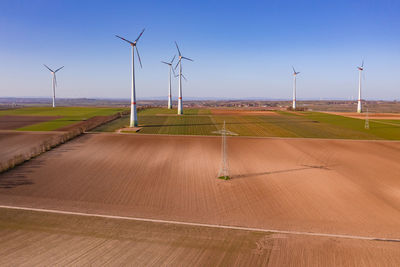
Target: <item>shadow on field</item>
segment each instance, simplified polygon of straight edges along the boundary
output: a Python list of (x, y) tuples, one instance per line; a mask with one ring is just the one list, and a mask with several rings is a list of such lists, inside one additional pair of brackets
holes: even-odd
[(55, 160), (63, 156), (64, 153), (78, 150), (83, 148), (85, 135), (81, 135), (74, 140), (74, 145), (70, 146), (60, 146), (29, 160), (25, 161), (11, 169), (0, 174), (0, 189), (11, 189), (20, 186), (26, 185), (30, 185), (34, 184), (33, 179), (29, 178), (30, 174), (34, 172), (38, 169), (48, 164), (48, 158), (50, 157)]
[(319, 169), (330, 170), (327, 166), (319, 165), (301, 165), (304, 167), (288, 169), (283, 170), (271, 171), (255, 173), (246, 174), (232, 175), (231, 178), (245, 178), (257, 176), (268, 175), (273, 174), (284, 173), (300, 171), (310, 169)]
[(40, 167), (44, 165), (43, 161), (39, 160), (35, 160), (33, 163), (33, 161), (28, 165), (26, 165), (22, 168), (20, 168), (12, 169), (1, 174), (0, 175), (0, 189), (11, 189), (20, 186), (25, 185), (29, 185), (34, 184), (32, 180), (28, 178), (29, 174), (33, 172), (35, 169)]

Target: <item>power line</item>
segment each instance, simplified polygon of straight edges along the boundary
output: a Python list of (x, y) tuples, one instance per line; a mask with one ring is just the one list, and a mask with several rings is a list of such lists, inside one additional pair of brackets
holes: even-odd
[(221, 179), (227, 180), (230, 179), (229, 172), (229, 165), (227, 151), (227, 135), (237, 135), (237, 134), (228, 130), (226, 130), (226, 125), (225, 121), (224, 121), (222, 130), (212, 132), (214, 133), (221, 134), (222, 138), (221, 154), (222, 154), (221, 166), (217, 177)]

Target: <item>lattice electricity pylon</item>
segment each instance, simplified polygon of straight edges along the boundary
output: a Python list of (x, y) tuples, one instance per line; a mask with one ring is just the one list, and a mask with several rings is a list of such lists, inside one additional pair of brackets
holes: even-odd
[(226, 130), (225, 121), (224, 122), (222, 130), (216, 131), (215, 131), (212, 133), (221, 134), (222, 138), (222, 148), (221, 146), (222, 151), (221, 152), (222, 156), (221, 167), (218, 174), (218, 178), (224, 179), (226, 180), (230, 179), (229, 174), (229, 164), (227, 154), (227, 148), (226, 135), (237, 135), (237, 134), (228, 130)]
[(368, 113), (368, 109), (367, 107), (366, 112), (365, 125), (365, 129), (369, 129), (370, 128), (369, 125), (369, 118)]

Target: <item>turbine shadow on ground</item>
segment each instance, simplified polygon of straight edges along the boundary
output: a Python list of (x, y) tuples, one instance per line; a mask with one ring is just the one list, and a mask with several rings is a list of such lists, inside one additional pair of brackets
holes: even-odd
[(232, 179), (237, 178), (245, 178), (258, 176), (274, 174), (283, 173), (300, 171), (310, 169), (319, 169), (330, 170), (327, 166), (319, 165), (302, 165), (303, 167), (288, 169), (272, 171), (261, 172), (257, 173), (242, 174), (236, 175), (231, 175), (231, 177)]

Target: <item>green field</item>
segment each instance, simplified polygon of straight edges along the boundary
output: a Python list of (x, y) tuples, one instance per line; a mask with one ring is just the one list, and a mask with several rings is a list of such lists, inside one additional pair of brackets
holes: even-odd
[(0, 116), (5, 115), (12, 115), (35, 116), (62, 116), (62, 118), (57, 119), (28, 126), (17, 129), (23, 131), (50, 131), (58, 129), (62, 127), (70, 125), (90, 118), (96, 116), (108, 116), (126, 110), (122, 108), (108, 108), (86, 107), (58, 107), (54, 108), (50, 107), (32, 107), (30, 108), (22, 108), (18, 109), (4, 110), (0, 111)]
[[(159, 108), (149, 109), (141, 110), (138, 114), (139, 127), (142, 127), (139, 133), (146, 134), (172, 134), (195, 135), (210, 135), (214, 131), (218, 130), (215, 124), (212, 120), (212, 116), (205, 114), (210, 114), (210, 110), (206, 109), (186, 109), (184, 116), (177, 116), (176, 108), (171, 110)], [(128, 115), (97, 128), (93, 131), (102, 132), (113, 132), (121, 128), (128, 127), (130, 118)]]
[[(381, 139), (394, 140), (400, 140), (400, 121), (390, 120), (370, 120), (370, 129), (364, 129), (365, 120), (361, 119), (350, 118), (331, 114), (316, 112), (290, 112), (276, 111), (275, 114), (263, 115), (212, 115), (209, 109), (195, 109), (185, 110), (184, 116), (176, 116), (176, 110), (158, 108), (154, 109), (148, 109), (138, 113), (139, 126), (143, 128), (138, 133), (147, 134), (171, 134), (194, 135), (215, 135), (213, 132), (222, 128), (223, 123), (225, 120), (227, 129), (236, 133), (240, 136), (281, 137), (320, 138), (345, 139), (354, 139), (377, 140)], [(95, 129), (98, 131), (112, 132), (116, 130), (129, 125), (129, 116), (127, 116)]]

